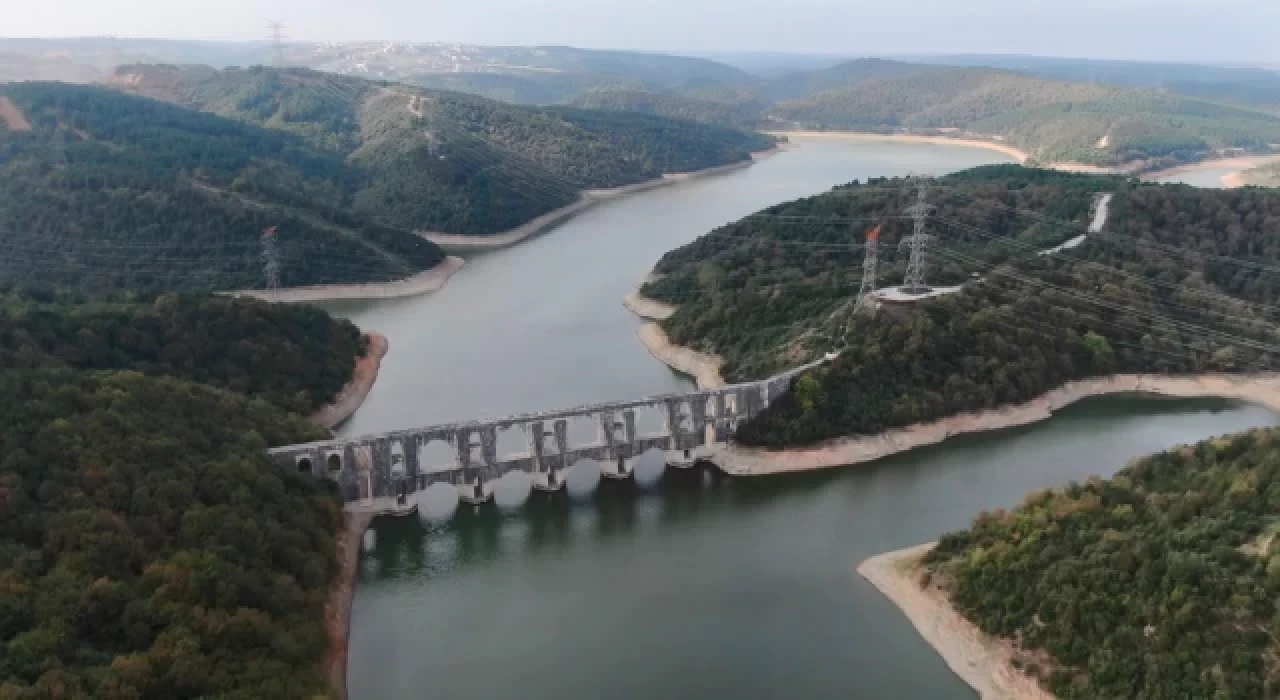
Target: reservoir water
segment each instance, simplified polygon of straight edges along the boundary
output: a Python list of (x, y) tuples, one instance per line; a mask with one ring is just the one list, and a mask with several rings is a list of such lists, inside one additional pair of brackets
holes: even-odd
[[(851, 570), (866, 556), (929, 540), (965, 524), (982, 509), (1015, 506), (1029, 490), (1114, 471), (1131, 458), (1180, 443), (1280, 420), (1267, 410), (1230, 402), (1114, 397), (1081, 404), (1039, 426), (958, 440), (872, 465), (805, 475), (734, 481), (710, 470), (668, 470), (660, 485), (645, 491), (629, 482), (606, 482), (586, 503), (537, 493), (521, 511), (503, 516), (490, 506), (464, 510), (447, 526), (427, 530), (416, 519), (376, 521), (377, 549), (362, 556), (350, 644), (349, 687), (354, 700), (431, 697), (596, 699), (603, 698), (974, 698), (894, 608)], [(855, 179), (920, 172), (942, 173), (1004, 158), (989, 151), (917, 144), (811, 141), (744, 170), (611, 201), (514, 248), (470, 257), (467, 266), (440, 293), (413, 299), (333, 304), (330, 309), (390, 338), (392, 347), (370, 399), (342, 431), (355, 434), (683, 390), (691, 385), (651, 358), (634, 336), (640, 324), (619, 303), (664, 252), (758, 209)]]

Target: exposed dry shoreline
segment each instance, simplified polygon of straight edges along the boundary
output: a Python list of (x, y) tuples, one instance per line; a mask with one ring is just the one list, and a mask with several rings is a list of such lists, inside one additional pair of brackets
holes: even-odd
[(419, 232), (423, 237), (443, 247), (458, 251), (495, 249), (510, 246), (527, 238), (544, 232), (599, 203), (627, 195), (668, 186), (695, 179), (731, 172), (745, 168), (764, 158), (785, 149), (785, 143), (770, 149), (752, 154), (752, 159), (690, 172), (666, 174), (656, 179), (614, 188), (587, 190), (580, 193), (578, 201), (542, 215), (526, 223), (502, 233), (487, 235), (468, 235), (439, 232)]
[(330, 594), (324, 609), (326, 629), (330, 642), (325, 664), (331, 685), (342, 700), (348, 697), (346, 680), (351, 611), (354, 596), (362, 536), (373, 520), (372, 512), (343, 512), (343, 526), (337, 537), (338, 572), (331, 585)]
[(1280, 412), (1280, 374), (1239, 375), (1207, 374), (1197, 376), (1123, 375), (1070, 382), (1029, 402), (987, 411), (963, 414), (892, 430), (876, 435), (841, 438), (817, 446), (773, 451), (731, 445), (718, 451), (710, 458), (726, 473), (739, 476), (754, 476), (805, 471), (865, 463), (941, 442), (955, 436), (1029, 425), (1050, 418), (1055, 411), (1083, 399), (1115, 393), (1144, 393), (1181, 398), (1223, 398), (1243, 400)]
[(278, 290), (245, 290), (227, 293), (233, 296), (247, 296), (271, 302), (298, 303), (348, 299), (383, 299), (409, 297), (437, 291), (445, 286), (450, 278), (464, 265), (464, 259), (448, 255), (442, 262), (431, 268), (410, 277), (390, 282), (340, 285), (319, 285), (283, 288)]
[(900, 608), (923, 638), (940, 654), (953, 672), (978, 692), (982, 700), (1054, 700), (1054, 696), (1042, 688), (1037, 681), (1015, 668), (1012, 662), (1018, 653), (1009, 642), (987, 635), (953, 608), (945, 592), (935, 586), (924, 587), (920, 585), (921, 560), (937, 543), (930, 543), (868, 558), (856, 570)]
[[(343, 524), (336, 541), (339, 569), (330, 587), (330, 592), (324, 608), (325, 624), (329, 640), (329, 649), (325, 662), (330, 683), (342, 700), (347, 699), (346, 674), (351, 612), (362, 536), (373, 520), (372, 511), (343, 511)], [(389, 340), (379, 333), (368, 332), (369, 345), (366, 355), (358, 359), (351, 381), (343, 388), (331, 403), (323, 407), (310, 418), (314, 422), (330, 430), (349, 418), (363, 403), (377, 379), (381, 362), (389, 350)]]
[(1249, 169), (1280, 162), (1280, 154), (1266, 155), (1246, 156), (1205, 161), (1197, 163), (1144, 174), (1145, 179), (1159, 179), (1196, 171), (1226, 168), (1234, 168), (1233, 171), (1221, 177), (1221, 181), (1224, 187), (1229, 188), (1244, 187), (1247, 183), (1244, 172)]
[(638, 332), (639, 338), (653, 356), (677, 372), (693, 377), (699, 389), (722, 387), (726, 384), (719, 371), (724, 361), (718, 356), (699, 352), (690, 348), (674, 345), (665, 332), (657, 322), (670, 317), (677, 310), (674, 306), (645, 297), (637, 291), (625, 297), (623, 305), (639, 317), (652, 321), (643, 325)]
[(358, 410), (368, 395), (377, 379), (381, 362), (389, 350), (389, 342), (385, 336), (375, 332), (366, 333), (368, 340), (368, 351), (364, 357), (358, 358), (351, 381), (337, 394), (332, 402), (324, 406), (311, 416), (311, 422), (331, 430), (346, 420)]
[(723, 361), (720, 357), (703, 353), (684, 347), (672, 344), (664, 330), (655, 322), (643, 324), (638, 333), (639, 337), (651, 354), (675, 371), (693, 377), (699, 389), (715, 388), (725, 386), (725, 382), (719, 371)]
[[(1246, 169), (1280, 161), (1280, 154), (1235, 157), (1210, 160), (1154, 171), (1142, 171), (1143, 161), (1133, 162), (1118, 166), (1100, 166), (1074, 162), (1056, 162), (1044, 164), (1044, 168), (1087, 174), (1139, 175), (1149, 181), (1200, 170), (1235, 167), (1239, 169), (1221, 178), (1225, 187), (1239, 187), (1246, 184), (1242, 173)], [(1021, 164), (1025, 164), (1032, 156), (1022, 149), (1000, 142), (975, 138), (905, 134), (882, 134), (871, 132), (826, 131), (789, 131), (785, 132), (770, 132), (796, 140), (816, 140), (881, 141), (964, 146), (996, 151), (1014, 158)]]
[(623, 299), (624, 306), (642, 318), (654, 321), (664, 321), (676, 312), (676, 307), (644, 296), (637, 290)]
[(784, 136), (791, 140), (877, 141), (960, 146), (978, 148), (995, 151), (1014, 158), (1021, 164), (1031, 156), (1024, 151), (1009, 145), (987, 140), (955, 137), (906, 134), (883, 134), (871, 132), (831, 131), (784, 131), (771, 133), (777, 136)]

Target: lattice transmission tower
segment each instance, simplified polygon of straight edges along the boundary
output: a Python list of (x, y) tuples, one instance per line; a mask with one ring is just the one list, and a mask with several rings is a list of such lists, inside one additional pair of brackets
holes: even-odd
[(281, 68), (284, 64), (284, 51), (285, 29), (286, 25), (282, 22), (273, 20), (267, 23), (268, 35), (272, 48), (272, 66)]
[(854, 313), (872, 313), (875, 309), (875, 302), (872, 296), (876, 289), (878, 258), (878, 242), (882, 227), (878, 224), (866, 235), (865, 254), (863, 264), (863, 273)]
[(262, 256), (264, 264), (264, 273), (267, 290), (277, 291), (281, 287), (280, 278), (281, 267), (279, 260), (277, 245), (277, 227), (273, 226), (264, 230), (261, 238), (262, 244)]
[(928, 202), (929, 182), (922, 178), (917, 181), (917, 202), (905, 211), (914, 219), (913, 234), (903, 242), (910, 248), (910, 256), (903, 285), (903, 291), (910, 294), (918, 294), (929, 291), (925, 281), (927, 264), (926, 254), (929, 236), (926, 232), (926, 225), (928, 217), (932, 211), (932, 207)]

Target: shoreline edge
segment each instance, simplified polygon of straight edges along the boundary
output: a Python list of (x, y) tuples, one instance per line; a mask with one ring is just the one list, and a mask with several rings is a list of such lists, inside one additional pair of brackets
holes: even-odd
[(693, 378), (699, 390), (723, 387), (726, 383), (720, 372), (724, 360), (718, 356), (700, 352), (690, 348), (673, 344), (658, 322), (668, 319), (676, 311), (676, 307), (645, 297), (637, 290), (623, 299), (623, 305), (634, 314), (646, 321), (637, 332), (639, 338), (651, 355), (677, 373)]
[(410, 297), (438, 291), (446, 286), (451, 277), (461, 269), (466, 262), (461, 258), (450, 255), (433, 267), (408, 277), (393, 281), (352, 284), (332, 284), (282, 288), (277, 290), (243, 290), (224, 293), (231, 296), (244, 296), (275, 303), (302, 303), (341, 300), (359, 300), (386, 299)]
[(418, 231), (420, 236), (448, 250), (460, 251), (489, 250), (508, 247), (536, 235), (542, 234), (600, 203), (628, 195), (673, 185), (692, 180), (724, 174), (747, 168), (764, 159), (788, 149), (788, 144), (780, 143), (769, 149), (752, 153), (750, 159), (694, 171), (664, 174), (654, 179), (613, 188), (585, 190), (579, 193), (577, 201), (555, 210), (548, 212), (509, 230), (493, 234), (475, 235), (428, 231)]
[[(1280, 162), (1280, 152), (1215, 158), (1156, 170), (1141, 170), (1141, 161), (1119, 166), (1099, 166), (1067, 161), (1046, 163), (1041, 166), (1047, 169), (1087, 174), (1136, 176), (1148, 182), (1196, 171), (1226, 168), (1238, 168), (1220, 178), (1223, 186), (1230, 189), (1246, 185), (1243, 174), (1246, 169), (1273, 163)], [(798, 130), (766, 132), (796, 140), (829, 140), (876, 141), (944, 145), (977, 148), (998, 152), (1011, 157), (1024, 166), (1032, 157), (1030, 153), (1009, 144), (974, 136), (960, 137), (937, 135), (864, 132), (850, 131), (825, 131)]]
[(941, 656), (952, 672), (977, 692), (982, 700), (1054, 700), (1054, 696), (1042, 688), (1037, 681), (1016, 668), (1013, 663), (1018, 654), (1010, 642), (987, 635), (954, 608), (945, 592), (936, 586), (922, 587), (920, 580), (922, 560), (937, 544), (932, 542), (871, 557), (859, 564), (856, 571), (901, 611), (924, 640)]
[(362, 357), (357, 358), (352, 378), (329, 403), (323, 406), (311, 416), (310, 421), (331, 431), (352, 416), (363, 404), (376, 382), (382, 361), (389, 351), (389, 340), (383, 335), (373, 331), (365, 333), (368, 343), (366, 354)]
[(1181, 376), (1132, 374), (1077, 380), (1050, 390), (1027, 402), (988, 410), (954, 415), (928, 422), (887, 430), (879, 434), (838, 438), (811, 447), (791, 448), (775, 451), (731, 445), (716, 451), (709, 459), (727, 474), (735, 476), (760, 476), (859, 465), (936, 444), (956, 436), (1015, 428), (1048, 420), (1057, 411), (1078, 401), (1113, 394), (1127, 393), (1157, 395), (1172, 398), (1216, 398), (1245, 401), (1280, 413), (1280, 374), (1212, 374)]

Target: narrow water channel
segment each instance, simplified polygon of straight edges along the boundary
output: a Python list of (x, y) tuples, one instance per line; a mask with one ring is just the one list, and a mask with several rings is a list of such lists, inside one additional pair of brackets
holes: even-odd
[[(1115, 470), (1133, 457), (1176, 444), (1280, 420), (1267, 410), (1231, 402), (1115, 397), (1084, 403), (1039, 426), (959, 440), (869, 466), (805, 475), (734, 481), (707, 470), (671, 470), (653, 490), (607, 481), (587, 503), (537, 493), (519, 513), (502, 515), (490, 506), (462, 512), (449, 525), (428, 530), (415, 519), (377, 521), (377, 549), (362, 558), (350, 646), (349, 687), (355, 700), (523, 697), (595, 700), (601, 698), (974, 698), (893, 607), (851, 570), (868, 555), (928, 540), (963, 525), (983, 509), (1014, 506), (1028, 490)], [(367, 404), (342, 430), (357, 434), (683, 390), (691, 385), (652, 359), (634, 336), (639, 324), (619, 303), (664, 252), (758, 209), (851, 180), (913, 172), (947, 172), (1003, 158), (997, 153), (948, 146), (812, 141), (741, 171), (610, 202), (515, 248), (474, 257), (443, 292), (415, 299), (333, 304), (331, 310), (390, 337), (392, 350)]]

